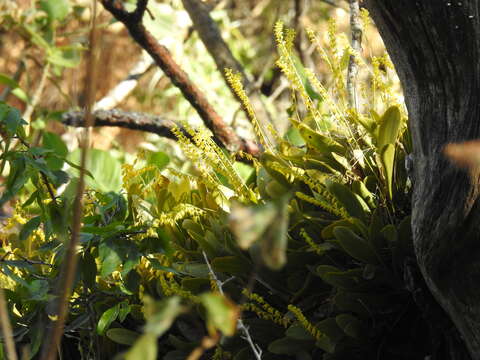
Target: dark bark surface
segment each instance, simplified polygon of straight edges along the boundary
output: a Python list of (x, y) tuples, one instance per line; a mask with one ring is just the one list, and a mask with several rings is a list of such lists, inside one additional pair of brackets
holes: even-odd
[[(366, 5), (375, 20), (402, 82), (408, 111), (414, 146), (414, 171), (415, 183), (412, 220), (415, 250), (418, 263), (429, 289), (458, 329), (472, 358), (480, 360), (480, 251), (479, 170), (472, 170), (471, 174), (450, 164), (443, 154), (445, 144), (480, 138), (480, 0), (459, 1), (443, 0), (367, 0)], [(457, 343), (447, 359), (469, 358)]]

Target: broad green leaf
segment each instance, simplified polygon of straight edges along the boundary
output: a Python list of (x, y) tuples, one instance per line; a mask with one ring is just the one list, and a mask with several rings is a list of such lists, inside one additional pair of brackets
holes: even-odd
[[(120, 161), (112, 156), (109, 152), (97, 149), (91, 149), (88, 154), (86, 168), (94, 179), (88, 177), (85, 179), (88, 186), (94, 189), (105, 193), (111, 191), (117, 192), (121, 189), (122, 181), (122, 174)], [(80, 163), (80, 150), (76, 150), (68, 156), (70, 161), (76, 164)], [(69, 169), (73, 176), (77, 176), (79, 172), (75, 169)]]
[(365, 222), (366, 218), (367, 218), (366, 213), (368, 211), (351, 190), (346, 186), (342, 184), (332, 181), (326, 181), (325, 184), (328, 190), (343, 206), (347, 212), (350, 216), (358, 218)]
[(345, 148), (336, 141), (321, 134), (313, 130), (304, 124), (299, 124), (299, 131), (301, 135), (307, 144), (308, 145), (321, 153), (328, 153), (335, 152), (340, 155), (343, 155), (345, 152)]
[(396, 106), (391, 106), (384, 114), (381, 119), (377, 144), (377, 147), (380, 151), (385, 145), (390, 144), (394, 145), (398, 137), (401, 125), (401, 114), (399, 108)]
[(239, 308), (232, 302), (223, 295), (216, 293), (205, 293), (200, 296), (201, 301), (207, 312), (207, 328), (210, 334), (214, 335), (218, 329), (226, 336), (233, 336), (235, 332), (239, 315)]
[(320, 276), (323, 281), (335, 287), (342, 289), (352, 290), (356, 290), (360, 288), (365, 282), (363, 278), (363, 269), (354, 269), (343, 271), (333, 266), (327, 265), (319, 265), (316, 269), (315, 273)]
[(388, 193), (390, 199), (394, 198), (393, 197), (393, 174), (395, 154), (395, 149), (394, 145), (390, 144), (386, 144), (381, 151), (380, 157), (382, 162), (382, 166), (384, 170), (384, 172)]
[(134, 344), (137, 339), (141, 336), (139, 333), (123, 328), (112, 328), (106, 331), (106, 336), (111, 340), (119, 344), (124, 345), (128, 345), (130, 346)]
[(157, 358), (158, 347), (157, 342), (157, 338), (154, 334), (146, 333), (139, 338), (125, 355), (125, 360), (156, 360)]
[(177, 296), (173, 296), (165, 299), (159, 302), (156, 302), (152, 299), (148, 297), (144, 298), (144, 311), (147, 322), (145, 329), (145, 333), (158, 337), (162, 335), (170, 328), (177, 316), (184, 312), (184, 308), (181, 304), (181, 298)]
[(98, 322), (97, 327), (97, 333), (100, 335), (104, 335), (106, 330), (108, 329), (112, 322), (116, 320), (118, 316), (119, 312), (119, 304), (118, 304), (114, 306), (105, 311), (101, 316)]
[(368, 264), (378, 264), (379, 260), (375, 252), (369, 243), (365, 240), (356, 234), (350, 229), (342, 226), (337, 226), (333, 231), (336, 238), (342, 247), (349, 255), (358, 260)]
[(101, 271), (100, 275), (103, 277), (107, 277), (109, 275), (119, 267), (122, 262), (120, 255), (117, 248), (110, 242), (102, 242), (99, 246), (99, 252), (101, 263)]
[(40, 5), (41, 9), (45, 11), (48, 15), (50, 21), (55, 20), (61, 21), (65, 19), (69, 12), (70, 8), (70, 2), (67, 0), (41, 0)]
[(59, 170), (63, 167), (64, 161), (62, 158), (67, 156), (68, 150), (65, 144), (60, 137), (56, 134), (49, 132), (45, 132), (43, 136), (43, 147), (54, 152), (58, 156), (49, 156), (45, 159), (48, 165), (52, 170)]
[(73, 48), (49, 48), (47, 59), (50, 63), (56, 65), (67, 68), (73, 68), (77, 67), (80, 63), (81, 59), (79, 53), (79, 49)]
[(161, 152), (155, 152), (153, 153), (149, 153), (147, 157), (147, 163), (150, 164), (154, 165), (159, 168), (158, 169), (162, 170), (162, 169), (169, 164), (170, 160), (169, 156), (165, 153)]
[(2, 73), (0, 73), (0, 84), (6, 85), (12, 89), (20, 87), (19, 86), (19, 84), (13, 79), (7, 75)]
[(48, 297), (48, 293), (50, 289), (49, 284), (47, 280), (33, 280), (28, 284), (29, 298), (30, 300), (41, 301), (46, 301)]

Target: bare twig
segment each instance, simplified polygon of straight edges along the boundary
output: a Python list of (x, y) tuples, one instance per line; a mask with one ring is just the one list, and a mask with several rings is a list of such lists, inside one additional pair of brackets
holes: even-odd
[[(237, 327), (243, 334), (242, 338), (247, 341), (254, 354), (256, 360), (262, 360), (262, 351), (260, 347), (256, 344), (254, 342), (247, 327), (244, 323), (240, 317), (239, 317), (237, 321)], [(219, 280), (212, 268), (205, 251), (202, 251), (203, 256), (208, 268), (210, 275), (215, 282), (220, 293), (220, 294), (224, 295), (223, 287), (224, 283)]]
[(37, 89), (36, 89), (32, 98), (22, 116), (28, 123), (30, 123), (30, 119), (42, 95), (49, 73), (50, 66), (47, 62), (47, 64), (43, 66), (43, 70), (42, 73)]
[[(159, 135), (159, 136), (177, 140), (171, 129), (178, 127), (188, 139), (192, 136), (183, 129), (182, 125), (166, 118), (159, 116), (135, 112), (129, 112), (116, 109), (111, 110), (98, 110), (93, 113), (93, 122), (92, 126), (108, 126), (125, 128), (149, 132)], [(79, 127), (85, 127), (84, 118), (86, 114), (82, 111), (71, 111), (63, 114), (63, 123), (70, 126)], [(242, 139), (240, 140), (248, 145), (247, 150), (250, 155), (257, 157), (260, 155), (260, 148), (250, 140)], [(216, 142), (220, 147), (225, 145), (220, 142)]]
[(349, 106), (352, 108), (358, 109), (357, 97), (356, 80), (358, 72), (358, 65), (356, 60), (356, 56), (360, 54), (362, 49), (361, 47), (362, 37), (362, 27), (360, 17), (360, 9), (359, 0), (349, 0), (350, 8), (350, 22), (352, 37), (352, 44), (353, 54), (350, 55), (347, 77), (347, 89)]
[[(238, 96), (230, 84), (225, 73), (225, 69), (231, 69), (241, 74), (243, 86), (249, 95), (249, 98), (259, 121), (265, 127), (271, 121), (271, 117), (265, 107), (255, 82), (251, 81), (249, 77), (245, 72), (243, 67), (237, 60), (232, 53), (228, 45), (224, 40), (218, 27), (215, 22), (211, 17), (209, 12), (210, 10), (209, 6), (199, 0), (182, 0), (184, 7), (188, 13), (200, 38), (211, 56), (215, 62), (227, 85), (236, 99), (239, 100)], [(273, 137), (270, 137), (270, 142), (274, 143)], [(247, 110), (242, 106), (243, 110), (248, 114)]]
[(90, 46), (87, 59), (86, 92), (86, 104), (85, 119), (86, 127), (81, 145), (81, 150), (80, 170), (76, 195), (73, 207), (73, 222), (70, 241), (67, 247), (65, 256), (62, 265), (57, 314), (57, 318), (54, 324), (51, 332), (47, 334), (48, 337), (44, 343), (41, 356), (41, 360), (56, 360), (58, 350), (64, 330), (64, 327), (68, 312), (68, 307), (76, 271), (78, 259), (77, 252), (77, 245), (79, 241), (80, 230), (83, 217), (83, 195), (85, 187), (85, 166), (88, 153), (90, 128), (93, 123), (92, 108), (95, 100), (96, 82), (97, 77), (96, 73), (97, 51), (96, 41), (97, 37), (96, 19), (97, 9), (97, 4), (96, 0), (92, 0), (92, 13), (90, 34), (89, 38), (90, 42)]
[(246, 152), (251, 152), (248, 148), (251, 144), (243, 142), (232, 129), (223, 120), (215, 111), (198, 87), (191, 81), (186, 73), (174, 60), (166, 47), (158, 43), (151, 33), (146, 29), (142, 22), (142, 18), (149, 0), (138, 0), (136, 10), (132, 12), (126, 11), (122, 3), (114, 0), (102, 0), (103, 5), (113, 16), (124, 24), (135, 41), (152, 56), (156, 63), (170, 79), (174, 85), (178, 87), (184, 96), (194, 108), (202, 119), (204, 123), (212, 132), (217, 139), (224, 144), (224, 147), (231, 151), (235, 151), (242, 150)]
[(10, 360), (17, 360), (17, 355), (14, 340), (13, 333), (9, 318), (7, 304), (3, 288), (0, 288), (0, 315), (1, 331), (3, 335), (4, 341), (6, 347), (7, 359)]

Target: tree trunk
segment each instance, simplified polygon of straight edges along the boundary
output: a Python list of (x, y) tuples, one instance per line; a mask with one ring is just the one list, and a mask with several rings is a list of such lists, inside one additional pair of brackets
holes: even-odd
[[(414, 146), (414, 187), (412, 223), (415, 250), (419, 266), (430, 291), (456, 326), (472, 359), (480, 359), (480, 222), (479, 199), (480, 171), (475, 170), (470, 173), (455, 167), (444, 157), (443, 148), (448, 143), (480, 138), (480, 0), (367, 0), (366, 5), (378, 27), (401, 80), (404, 91)], [(454, 358), (469, 358), (459, 345)]]

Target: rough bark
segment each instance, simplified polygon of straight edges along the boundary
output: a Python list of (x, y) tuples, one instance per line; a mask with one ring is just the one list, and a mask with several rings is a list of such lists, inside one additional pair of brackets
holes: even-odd
[[(415, 250), (418, 263), (429, 289), (453, 322), (460, 333), (472, 359), (480, 359), (480, 250), (479, 171), (474, 171), (470, 174), (450, 164), (442, 152), (445, 145), (452, 142), (459, 142), (480, 137), (480, 64), (479, 60), (480, 44), (480, 2), (476, 0), (453, 1), (449, 0), (367, 0), (366, 5), (375, 20), (402, 82), (408, 111), (414, 146), (414, 172), (415, 182), (412, 223)], [(459, 348), (450, 358), (469, 358)]]

